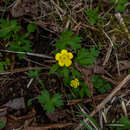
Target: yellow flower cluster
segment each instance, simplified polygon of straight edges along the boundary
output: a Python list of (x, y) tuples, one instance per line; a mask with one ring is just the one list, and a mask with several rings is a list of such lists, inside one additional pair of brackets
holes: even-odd
[(76, 77), (75, 79), (71, 81), (70, 86), (76, 88), (79, 86), (79, 81)]
[(59, 66), (63, 67), (64, 66), (69, 67), (72, 63), (71, 59), (73, 58), (73, 54), (72, 53), (67, 51), (67, 50), (64, 49), (60, 52), (62, 53), (57, 53), (55, 57), (55, 58), (58, 62)]

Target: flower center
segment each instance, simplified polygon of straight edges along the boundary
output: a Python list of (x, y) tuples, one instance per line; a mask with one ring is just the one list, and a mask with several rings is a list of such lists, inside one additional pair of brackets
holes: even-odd
[(64, 61), (66, 61), (68, 59), (67, 54), (66, 56), (65, 54), (61, 56), (61, 60)]

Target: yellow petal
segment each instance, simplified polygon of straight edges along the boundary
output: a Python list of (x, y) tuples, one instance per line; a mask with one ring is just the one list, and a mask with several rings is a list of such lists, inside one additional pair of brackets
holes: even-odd
[(70, 52), (67, 54), (70, 59), (74, 58), (73, 57), (73, 54)]
[(77, 86), (79, 86), (79, 81), (76, 77), (75, 80), (76, 84), (77, 82)]
[(72, 61), (70, 60), (65, 60), (65, 66), (68, 67), (72, 64)]
[(63, 63), (60, 59), (58, 63), (59, 65), (59, 66), (63, 67), (64, 65), (64, 61)]
[(72, 88), (73, 86), (74, 88), (74, 80), (72, 80), (70, 84)]
[(78, 87), (77, 84), (78, 83), (74, 81), (73, 83), (73, 87), (76, 88)]
[(58, 61), (60, 59), (61, 55), (60, 53), (57, 53), (55, 57), (56, 60)]
[(64, 48), (61, 52), (61, 54), (67, 54), (69, 52), (66, 50)]

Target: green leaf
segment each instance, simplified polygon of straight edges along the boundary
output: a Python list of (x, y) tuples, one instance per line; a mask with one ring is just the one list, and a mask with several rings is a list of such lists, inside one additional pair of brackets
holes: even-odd
[(81, 76), (80, 71), (79, 73), (73, 66), (72, 73), (73, 78), (77, 78), (75, 77), (80, 78)]
[(92, 77), (92, 79), (93, 87), (97, 89), (98, 92), (102, 93), (102, 94), (111, 90), (111, 86), (108, 82), (103, 79), (98, 75), (96, 75)]
[(37, 24), (34, 24), (30, 23), (29, 25), (28, 23), (27, 29), (29, 33), (30, 33), (35, 31), (37, 26), (35, 25)]
[(130, 73), (130, 67), (128, 70), (128, 73)]
[(125, 5), (126, 3), (127, 5), (128, 1), (129, 0), (119, 0), (119, 4), (122, 5), (126, 6)]
[(59, 107), (63, 105), (63, 103), (61, 99), (61, 95), (57, 93), (53, 95), (55, 96), (52, 97), (52, 102), (56, 105), (54, 106)]
[(79, 92), (81, 98), (83, 98), (85, 94), (84, 93), (84, 88), (82, 87)]
[(115, 12), (124, 12), (126, 7), (121, 5), (117, 5), (115, 8)]
[(50, 100), (50, 95), (48, 91), (47, 90), (43, 90), (42, 92), (41, 90), (41, 95), (37, 97), (40, 103), (44, 103), (45, 104), (49, 102)]
[(98, 11), (99, 13), (99, 8), (95, 8), (92, 10), (89, 9), (84, 12), (87, 14), (90, 24), (91, 23), (93, 25), (97, 23), (98, 24), (100, 22), (97, 22), (101, 19), (99, 19), (99, 15)]
[(73, 34), (72, 30), (69, 30), (65, 32), (62, 32), (61, 37), (61, 39), (56, 41), (56, 48), (63, 49), (67, 49), (67, 47), (70, 47), (76, 51), (77, 48), (81, 48), (80, 43), (82, 38), (75, 34)]
[(11, 38), (12, 32), (15, 36), (15, 33), (19, 31), (20, 27), (19, 25), (18, 27), (17, 20), (12, 20), (8, 21), (3, 19), (0, 19), (0, 37), (4, 39), (5, 40), (9, 40)]
[(31, 70), (28, 72), (28, 76), (29, 78), (33, 78), (37, 77), (40, 71), (41, 70)]
[(32, 103), (33, 99), (29, 99), (27, 102), (27, 105), (28, 107), (32, 105)]
[(45, 111), (46, 110), (48, 112), (53, 112), (55, 109), (55, 107), (59, 107), (63, 105), (63, 103), (61, 99), (61, 95), (56, 93), (57, 94), (55, 94), (51, 97), (48, 91), (47, 90), (43, 90), (42, 92), (41, 90), (41, 95), (37, 97), (39, 102), (41, 103)]
[(95, 62), (96, 58), (99, 54), (99, 51), (94, 48), (90, 48), (90, 50), (83, 48), (79, 50), (78, 53), (76, 60), (76, 62), (80, 65), (86, 66), (91, 65)]
[(49, 75), (55, 73), (55, 72), (59, 67), (59, 65), (58, 64), (54, 64), (51, 68), (49, 72)]
[(115, 3), (117, 1), (115, 0), (108, 0), (112, 3)]
[(129, 121), (128, 117), (121, 117), (123, 118), (119, 118), (121, 119), (117, 122), (124, 125), (123, 127), (119, 127), (116, 129), (121, 130), (130, 129), (130, 119)]
[(66, 77), (65, 79), (64, 77), (64, 85), (66, 86), (70, 85), (71, 80), (70, 77)]
[(69, 76), (70, 70), (66, 67), (64, 67), (63, 70), (64, 78), (68, 78)]
[(88, 87), (84, 82), (80, 82), (81, 87), (82, 87), (80, 91), (80, 95), (82, 99), (85, 95), (89, 97), (90, 97), (90, 91)]
[(4, 66), (3, 62), (0, 62), (0, 72), (4, 72)]
[(0, 122), (0, 127), (2, 130), (5, 126), (5, 125), (1, 120)]
[(44, 88), (45, 88), (45, 86), (42, 80), (38, 77), (37, 78), (37, 79), (40, 85)]
[(44, 110), (48, 112), (49, 113), (54, 112), (55, 108), (54, 104), (52, 103), (54, 102), (49, 102), (44, 105), (43, 106)]
[(5, 64), (7, 65), (11, 65), (11, 62), (9, 58), (7, 57), (5, 60)]

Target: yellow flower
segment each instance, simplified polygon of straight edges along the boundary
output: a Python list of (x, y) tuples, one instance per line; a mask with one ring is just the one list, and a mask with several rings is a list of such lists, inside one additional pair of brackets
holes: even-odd
[(64, 49), (60, 52), (62, 53), (57, 53), (55, 57), (55, 58), (58, 62), (59, 66), (63, 67), (64, 66), (69, 67), (72, 63), (71, 59), (73, 58), (73, 54), (72, 53), (67, 51), (67, 50)]
[(79, 81), (76, 77), (75, 79), (71, 81), (70, 86), (76, 88), (79, 86)]

